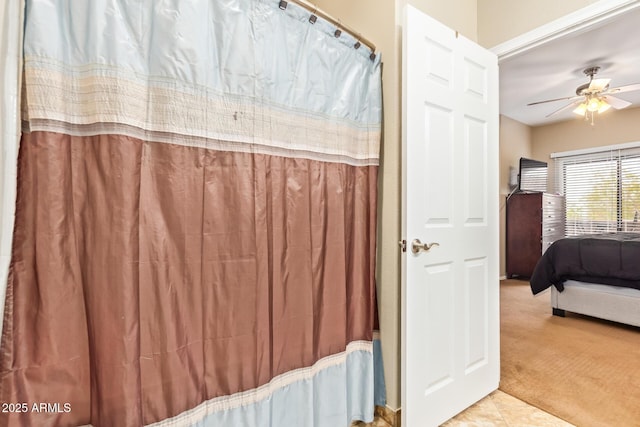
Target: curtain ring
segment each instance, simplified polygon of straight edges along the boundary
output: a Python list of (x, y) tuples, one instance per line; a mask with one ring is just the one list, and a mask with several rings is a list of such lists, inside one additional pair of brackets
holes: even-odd
[(279, 7), (281, 10), (285, 10), (286, 9), (288, 4), (287, 3), (286, 1), (282, 0), (279, 3)]
[(311, 14), (309, 18), (309, 22), (312, 24), (315, 24), (317, 20), (317, 16), (315, 15), (317, 11), (317, 6), (316, 6)]
[(354, 44), (354, 48), (357, 49), (358, 49), (362, 46), (361, 45), (360, 41), (358, 41)]
[(334, 31), (334, 35), (337, 39), (338, 38), (341, 36), (342, 32), (341, 28), (340, 30), (341, 24), (341, 22), (338, 18), (338, 22), (336, 24), (336, 30)]

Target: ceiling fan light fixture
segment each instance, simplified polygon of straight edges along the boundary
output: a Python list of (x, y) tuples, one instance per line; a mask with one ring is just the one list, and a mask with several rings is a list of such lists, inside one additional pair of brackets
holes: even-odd
[(587, 104), (584, 102), (578, 106), (578, 107), (573, 110), (573, 113), (582, 116), (586, 113), (587, 109)]
[(602, 113), (606, 111), (611, 108), (611, 105), (606, 102), (607, 101), (601, 100), (601, 104), (598, 110), (598, 113)]
[(571, 101), (562, 107), (557, 109), (546, 115), (546, 117), (550, 117), (561, 112), (567, 111), (574, 107), (573, 113), (583, 117), (593, 125), (596, 114), (604, 113), (611, 108), (618, 110), (633, 105), (628, 101), (611, 95), (614, 94), (640, 90), (640, 83), (611, 88), (610, 83), (611, 79), (607, 78), (594, 78), (601, 67), (595, 66), (584, 70), (584, 74), (589, 77), (589, 82), (578, 86), (576, 90), (576, 96), (572, 96), (560, 98), (549, 99), (542, 101), (538, 101), (527, 104), (529, 106), (564, 100)]
[(581, 116), (588, 112), (593, 113), (602, 113), (608, 110), (611, 106), (606, 100), (596, 97), (592, 97), (578, 105), (578, 107), (573, 110), (574, 113)]
[(601, 105), (601, 103), (599, 99), (597, 98), (590, 98), (588, 101), (587, 106), (587, 110), (591, 112), (593, 112), (598, 111)]

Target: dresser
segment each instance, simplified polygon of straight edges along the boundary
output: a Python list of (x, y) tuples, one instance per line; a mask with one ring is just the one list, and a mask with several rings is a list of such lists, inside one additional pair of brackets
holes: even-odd
[(564, 237), (565, 225), (565, 202), (563, 196), (539, 192), (531, 193), (514, 193), (507, 201), (506, 208), (506, 272), (508, 278), (519, 277), (529, 278), (532, 274), (537, 262), (546, 249), (557, 239)]

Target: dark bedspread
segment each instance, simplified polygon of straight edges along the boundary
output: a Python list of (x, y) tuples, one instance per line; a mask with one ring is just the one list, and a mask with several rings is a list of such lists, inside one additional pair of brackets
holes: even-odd
[(560, 291), (564, 289), (563, 282), (569, 279), (591, 283), (598, 283), (640, 289), (640, 233), (607, 233), (606, 234), (588, 235), (561, 239), (553, 243), (546, 251), (538, 262), (530, 280), (532, 292), (536, 294), (553, 285)]

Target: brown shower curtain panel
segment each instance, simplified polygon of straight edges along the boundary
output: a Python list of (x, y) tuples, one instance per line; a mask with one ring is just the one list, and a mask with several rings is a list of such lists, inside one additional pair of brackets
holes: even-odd
[[(166, 12), (150, 4), (134, 11), (167, 28), (134, 27), (127, 38), (106, 18), (117, 2), (96, 1), (97, 14), (88, 7), (68, 8), (67, 2), (28, 1), (25, 36), (24, 130), (19, 153), (18, 192), (12, 259), (7, 287), (0, 358), (0, 426), (138, 426), (142, 425), (281, 426), (345, 426), (353, 419), (370, 419), (373, 406), (372, 334), (374, 317), (377, 159), (380, 134), (379, 57), (374, 60), (331, 34), (328, 22), (314, 27), (304, 20), (305, 10), (291, 6), (282, 12), (273, 1), (242, 1), (248, 13), (240, 13), (226, 1), (180, 13), (168, 24)], [(171, 25), (182, 31), (186, 46), (215, 31), (199, 33), (197, 16), (207, 9), (222, 28), (235, 28), (234, 37), (214, 41), (228, 62), (207, 68), (220, 79), (203, 77), (191, 69), (202, 60), (190, 49), (179, 50)], [(296, 42), (280, 61), (270, 50), (258, 54), (258, 44), (278, 43), (281, 38)], [(131, 52), (119, 53), (124, 43), (142, 40), (152, 43), (142, 62)], [(116, 34), (116, 40), (93, 46), (94, 31)], [(167, 57), (152, 58), (159, 45), (175, 50)], [(107, 20), (85, 28), (77, 24), (95, 19)], [(188, 57), (192, 68), (178, 59)], [(317, 69), (318, 58), (327, 65)], [(324, 84), (329, 92), (316, 92)], [(303, 97), (296, 92), (306, 85)]]

